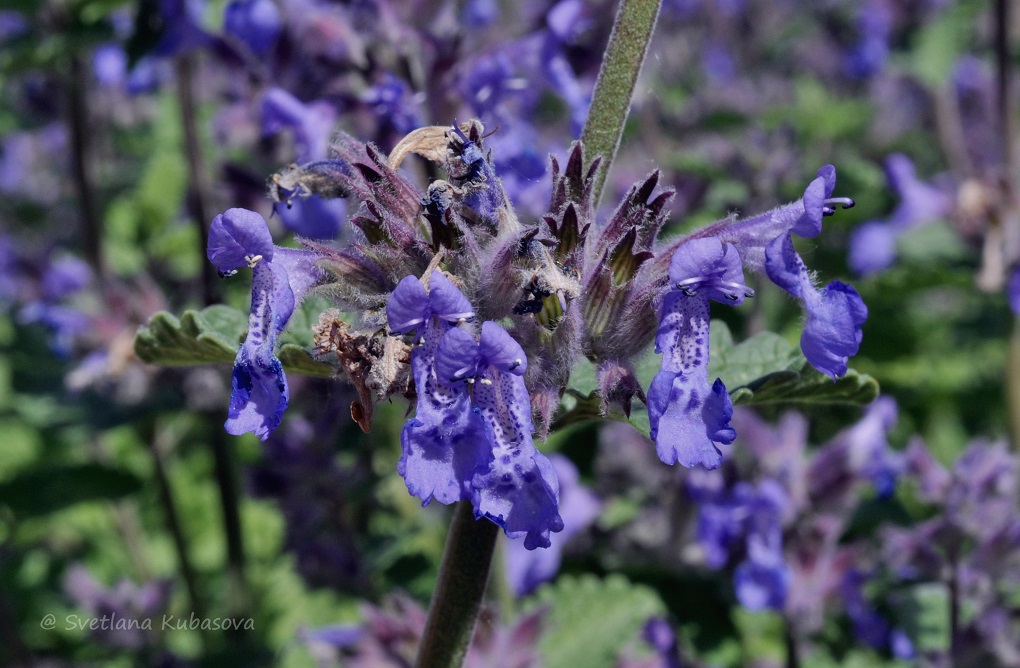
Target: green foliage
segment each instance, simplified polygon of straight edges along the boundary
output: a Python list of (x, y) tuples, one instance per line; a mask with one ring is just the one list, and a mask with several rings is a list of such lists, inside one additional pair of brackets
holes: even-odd
[(986, 3), (970, 1), (957, 3), (951, 7), (936, 20), (921, 28), (915, 40), (908, 63), (909, 70), (923, 83), (933, 88), (937, 88), (945, 84), (955, 64), (968, 45), (972, 25), (979, 12), (986, 7)]
[(593, 576), (561, 577), (554, 583), (539, 590), (530, 607), (548, 606), (549, 610), (539, 648), (545, 668), (572, 668), (579, 665), (588, 668), (611, 668), (621, 647), (637, 636), (642, 626), (651, 616), (664, 614), (664, 605), (653, 589), (640, 585), (635, 585), (620, 575), (613, 575), (601, 580)]
[[(238, 310), (222, 305), (213, 305), (200, 311), (190, 310), (184, 312), (179, 319), (166, 311), (154, 314), (148, 324), (140, 328), (135, 338), (135, 351), (143, 361), (164, 366), (188, 366), (206, 364), (232, 364), (247, 325), (247, 316)], [(333, 377), (333, 366), (315, 360), (307, 350), (293, 343), (284, 343), (279, 352), (279, 358), (288, 372), (319, 377)]]
[[(183, 313), (180, 319), (167, 312), (159, 312), (152, 316), (148, 324), (140, 328), (136, 336), (135, 345), (136, 354), (145, 362), (167, 366), (186, 366), (200, 364), (228, 364), (233, 360), (237, 350), (237, 338), (231, 340), (205, 318), (203, 312), (188, 310)], [(229, 308), (224, 306), (214, 306), (208, 308), (221, 310)]]
[(117, 499), (138, 492), (144, 483), (139, 478), (125, 471), (97, 464), (83, 464), (64, 466), (53, 466), (25, 471), (0, 485), (0, 506), (7, 506), (17, 517), (24, 518), (48, 514), (84, 502)]
[(904, 629), (920, 653), (932, 651), (944, 651), (949, 650), (951, 639), (949, 594), (945, 586), (938, 583), (920, 583), (898, 591), (889, 598), (895, 618)]

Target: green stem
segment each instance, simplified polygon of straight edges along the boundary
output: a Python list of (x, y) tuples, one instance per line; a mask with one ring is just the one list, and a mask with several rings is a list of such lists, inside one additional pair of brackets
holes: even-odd
[(1020, 450), (1020, 318), (1016, 318), (1014, 322), (1012, 331), (1009, 338), (1006, 372), (1006, 394), (1010, 434), (1014, 450)]
[(70, 79), (68, 83), (68, 110), (71, 133), (71, 156), (75, 187), (82, 224), (82, 235), (85, 255), (98, 276), (103, 277), (106, 269), (102, 248), (102, 219), (99, 211), (94, 174), (93, 139), (94, 129), (91, 122), (88, 105), (88, 77), (79, 55), (72, 55), (70, 62)]
[(415, 664), (416, 668), (460, 668), (472, 638), (488, 580), (499, 527), (487, 520), (475, 520), (472, 504), (462, 501), (458, 503), (447, 540), (445, 551), (420, 648)]
[[(191, 611), (199, 618), (205, 617), (206, 611), (204, 600), (199, 592), (196, 573), (190, 557), (188, 541), (184, 531), (167, 468), (167, 460), (169, 444), (166, 438), (154, 424), (144, 426), (141, 435), (149, 447), (158, 490), (163, 508), (165, 521), (172, 538), (178, 562), (178, 566), (189, 599)], [(207, 646), (208, 642), (207, 634), (203, 631), (200, 635), (203, 646)]]
[(593, 203), (597, 207), (610, 167), (618, 148), (638, 77), (661, 6), (661, 0), (621, 0), (607, 49), (595, 87), (589, 113), (581, 138), (588, 161), (602, 155), (602, 166), (595, 185)]

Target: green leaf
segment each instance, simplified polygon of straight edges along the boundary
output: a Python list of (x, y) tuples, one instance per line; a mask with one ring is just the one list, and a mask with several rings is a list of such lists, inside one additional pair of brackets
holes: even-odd
[(919, 653), (930, 652), (943, 652), (949, 650), (951, 638), (949, 600), (947, 588), (941, 583), (922, 583), (894, 592), (890, 597), (890, 605), (896, 620), (913, 642)]
[(712, 335), (709, 368), (709, 378), (720, 377), (731, 391), (750, 384), (763, 377), (771, 374), (787, 372), (792, 368), (800, 368), (803, 362), (803, 358), (798, 350), (783, 338), (771, 332), (762, 332), (737, 345), (732, 345), (732, 336), (724, 322), (714, 320), (711, 324)]
[(134, 493), (142, 489), (142, 481), (128, 472), (96, 464), (85, 464), (68, 466), (48, 466), (44, 469), (29, 470), (0, 485), (0, 506), (7, 506), (19, 518), (43, 515), (85, 502), (117, 499)]
[(237, 339), (230, 340), (210, 325), (199, 311), (189, 310), (183, 313), (180, 320), (168, 312), (159, 312), (152, 316), (148, 324), (140, 328), (135, 338), (135, 352), (143, 361), (164, 366), (184, 366), (204, 364), (232, 363), (237, 350)]
[(849, 404), (865, 405), (874, 400), (879, 395), (879, 385), (874, 378), (851, 369), (842, 377), (835, 380), (817, 371), (805, 361), (798, 371), (783, 370), (769, 374), (730, 392), (734, 404), (772, 404), (776, 403), (808, 405)]
[[(206, 364), (231, 364), (246, 330), (248, 318), (245, 313), (224, 305), (214, 305), (200, 311), (186, 310), (179, 319), (167, 312), (160, 312), (152, 316), (148, 324), (140, 328), (135, 338), (135, 351), (143, 361), (164, 366), (186, 366)], [(329, 378), (336, 374), (331, 364), (314, 359), (305, 347), (286, 342), (280, 349), (278, 356), (286, 371), (303, 375)]]
[(582, 577), (561, 577), (553, 584), (541, 588), (529, 607), (548, 606), (549, 610), (545, 631), (539, 642), (539, 649), (545, 668), (573, 668), (580, 665), (589, 668), (612, 668), (620, 649), (637, 636), (644, 623), (652, 616), (664, 614), (665, 608), (655, 591), (643, 585), (636, 585), (619, 575), (612, 575), (603, 580), (590, 575)]
[(311, 353), (303, 347), (289, 343), (283, 345), (277, 355), (287, 372), (316, 377), (331, 378), (335, 376), (335, 369), (329, 364), (314, 359)]
[(983, 11), (985, 3), (971, 2), (964, 2), (948, 9), (942, 15), (919, 30), (911, 52), (909, 67), (915, 76), (925, 84), (933, 88), (941, 87), (948, 78), (961, 53), (966, 49), (973, 33), (973, 23), (979, 11)]

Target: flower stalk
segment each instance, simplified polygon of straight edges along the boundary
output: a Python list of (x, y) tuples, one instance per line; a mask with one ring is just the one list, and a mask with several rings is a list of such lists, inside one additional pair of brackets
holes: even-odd
[(493, 522), (476, 520), (471, 502), (461, 501), (457, 505), (449, 533), (436, 587), (429, 610), (427, 622), (415, 664), (416, 668), (458, 668), (462, 665), (472, 638), (488, 581), (499, 528)]
[(602, 156), (602, 168), (596, 179), (593, 201), (597, 206), (614, 157), (618, 149), (636, 84), (661, 7), (661, 0), (621, 0), (603, 62), (597, 79), (589, 112), (581, 138), (589, 160)]

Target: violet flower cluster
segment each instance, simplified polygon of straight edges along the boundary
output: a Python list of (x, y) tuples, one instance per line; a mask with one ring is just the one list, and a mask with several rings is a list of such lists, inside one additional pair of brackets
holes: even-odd
[[(816, 631), (826, 604), (845, 593), (847, 571), (855, 562), (852, 549), (839, 544), (864, 491), (869, 488), (881, 496), (889, 495), (905, 467), (903, 455), (891, 449), (886, 439), (896, 420), (896, 404), (884, 396), (871, 405), (859, 421), (810, 454), (807, 450), (807, 422), (802, 415), (787, 412), (774, 428), (747, 410), (738, 411), (735, 420), (741, 432), (738, 452), (720, 471), (692, 472), (687, 485), (690, 496), (698, 505), (697, 539), (707, 565), (714, 568), (732, 567), (735, 593), (740, 604), (751, 610), (771, 609), (783, 611), (802, 635)], [(847, 610), (870, 614), (870, 609), (845, 603)]]
[[(596, 220), (592, 195), (599, 159), (586, 167), (581, 145), (573, 147), (564, 170), (552, 159), (553, 184), (548, 213), (535, 223), (520, 221), (503, 189), (479, 121), (449, 127), (425, 127), (410, 133), (385, 157), (372, 145), (340, 135), (327, 159), (288, 168), (272, 178), (272, 196), (285, 203), (306, 196), (360, 199), (346, 244), (304, 241), (304, 250), (275, 247), (261, 215), (231, 208), (212, 222), (207, 255), (224, 277), (246, 266), (254, 270), (249, 334), (236, 355), (227, 430), (234, 434), (252, 432), (265, 439), (279, 424), (290, 397), (275, 343), (298, 302), (312, 291), (328, 296), (356, 320), (346, 323), (338, 309), (324, 312), (316, 329), (317, 354), (347, 376), (360, 395), (351, 412), (364, 429), (370, 429), (373, 403), (397, 394), (411, 397), (416, 409), (401, 433), (402, 453), (397, 467), (411, 493), (425, 503), (464, 500), (530, 549), (550, 546), (550, 535), (563, 529), (556, 472), (532, 440), (548, 433), (575, 364), (586, 358), (597, 367), (597, 399), (603, 414), (630, 413), (635, 398), (647, 403), (653, 439), (663, 462), (714, 468), (722, 461), (717, 445), (733, 441), (732, 404), (723, 382), (708, 377), (709, 301), (738, 304), (753, 293), (744, 285), (744, 269), (761, 272), (801, 302), (807, 314), (801, 346), (810, 364), (834, 379), (844, 374), (860, 340), (867, 309), (853, 288), (836, 280), (819, 289), (794, 247), (792, 236), (818, 236), (823, 218), (853, 201), (833, 196), (836, 170), (824, 166), (798, 201), (753, 218), (721, 221), (676, 241), (658, 241), (672, 191), (658, 188), (658, 171), (636, 184), (606, 222)], [(434, 180), (423, 193), (398, 167), (410, 153), (439, 164), (449, 180)], [(653, 340), (663, 356), (660, 370), (645, 393), (632, 363)]]

